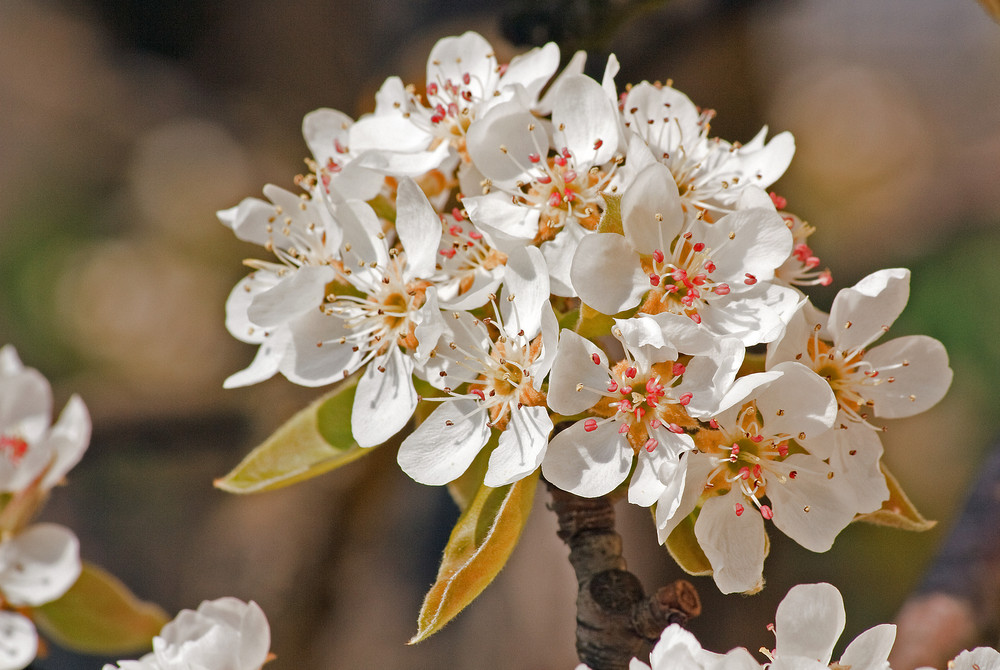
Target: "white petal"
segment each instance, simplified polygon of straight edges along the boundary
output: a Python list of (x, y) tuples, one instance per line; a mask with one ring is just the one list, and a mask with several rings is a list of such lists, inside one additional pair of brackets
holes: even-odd
[(325, 165), (328, 159), (332, 158), (340, 163), (342, 154), (337, 147), (338, 141), (342, 148), (347, 148), (349, 143), (349, 130), (355, 121), (341, 111), (328, 108), (321, 108), (308, 113), (303, 119), (302, 126), (303, 136), (313, 156), (320, 165)]
[[(605, 389), (610, 378), (606, 354), (591, 341), (568, 329), (563, 329), (561, 333), (551, 371), (547, 402), (548, 406), (556, 412), (569, 416), (589, 409), (603, 397), (596, 389)], [(595, 364), (593, 358), (595, 354), (603, 364)], [(583, 386), (577, 391), (578, 384)]]
[(436, 257), (442, 234), (441, 222), (425, 195), (412, 179), (406, 178), (399, 182), (398, 186), (396, 228), (399, 239), (406, 254), (406, 279), (431, 277), (435, 269)]
[(558, 46), (554, 42), (550, 42), (541, 47), (537, 47), (512, 59), (500, 79), (498, 86), (502, 88), (519, 84), (524, 87), (525, 91), (531, 100), (537, 100), (538, 95), (555, 72), (559, 65), (560, 51)]
[[(890, 494), (880, 464), (883, 449), (878, 433), (859, 423), (846, 420), (842, 422), (846, 428), (839, 427), (827, 432), (825, 436), (832, 436), (834, 444), (829, 460), (830, 466), (841, 480), (841, 485), (850, 487), (858, 513), (872, 512), (880, 508), (883, 501), (887, 500)], [(811, 451), (815, 448), (812, 440), (804, 446)]]
[[(752, 274), (760, 281), (767, 281), (773, 278), (775, 269), (781, 265), (792, 251), (793, 239), (791, 232), (777, 213), (772, 209), (751, 209), (738, 211), (728, 214), (716, 222), (704, 227), (711, 233), (704, 236), (704, 243), (713, 250), (712, 258), (719, 268), (713, 279), (718, 282), (729, 282), (734, 290), (742, 288), (746, 272)], [(729, 238), (732, 233), (736, 238)]]
[[(513, 246), (522, 246), (533, 239), (538, 232), (539, 210), (525, 207), (512, 203), (509, 197), (499, 192), (494, 192), (484, 196), (471, 196), (463, 199), (463, 204), (472, 222), (486, 230), (499, 232), (500, 240), (494, 241), (507, 250)], [(498, 237), (495, 233), (491, 237)]]
[(313, 310), (295, 321), (291, 346), (287, 353), (287, 369), (283, 366), (282, 370), (286, 377), (294, 383), (309, 386), (322, 386), (342, 379), (357, 370), (360, 364), (362, 352), (353, 352), (351, 343), (339, 344), (339, 338), (350, 336), (351, 332), (340, 318), (323, 314), (318, 310)]
[(928, 336), (916, 335), (898, 338), (875, 347), (866, 353), (864, 357), (878, 372), (881, 382), (858, 390), (868, 399), (874, 401), (874, 411), (877, 416), (885, 418), (904, 418), (927, 410), (942, 399), (950, 386), (953, 374), (949, 366), (948, 354), (941, 342)]
[(266, 330), (258, 327), (248, 319), (248, 310), (256, 295), (276, 286), (280, 280), (276, 273), (265, 271), (258, 271), (249, 275), (238, 282), (231, 292), (226, 302), (226, 328), (231, 335), (242, 342), (259, 344), (266, 340)]
[(50, 385), (43, 375), (33, 368), (26, 368), (11, 375), (0, 377), (0, 430), (13, 433), (30, 443), (42, 436), (49, 426), (52, 406), (52, 394)]
[[(762, 574), (766, 548), (765, 530), (762, 517), (748, 500), (735, 487), (727, 494), (710, 498), (703, 505), (695, 525), (695, 535), (713, 569), (713, 577), (719, 589), (724, 593), (756, 591), (762, 586), (763, 578)], [(740, 505), (743, 511), (738, 515), (736, 505)]]
[[(831, 548), (836, 537), (854, 518), (857, 508), (851, 489), (846, 482), (828, 476), (833, 470), (817, 458), (806, 454), (792, 454), (779, 465), (785, 477), (784, 482), (770, 472), (768, 478), (767, 494), (773, 509), (773, 522), (777, 528), (804, 547), (815, 552), (825, 552)], [(796, 473), (794, 478), (788, 476), (789, 471)]]
[(664, 492), (667, 497), (664, 504), (657, 503), (655, 514), (658, 542), (663, 544), (679, 522), (690, 514), (694, 510), (703, 491), (706, 480), (716, 465), (713, 458), (700, 453), (690, 453), (683, 456), (682, 461), (686, 467), (683, 476), (683, 486), (678, 500), (668, 496), (672, 495), (669, 489)]
[(618, 113), (607, 93), (596, 81), (584, 75), (568, 77), (561, 82), (552, 113), (552, 122), (557, 131), (555, 138), (557, 150), (568, 147), (578, 165), (602, 165), (611, 159), (618, 150)]
[(564, 297), (577, 297), (576, 292), (572, 285), (571, 270), (572, 262), (581, 239), (591, 232), (576, 223), (567, 223), (553, 240), (543, 242), (539, 247), (546, 262), (550, 281), (550, 288), (553, 295)]
[(89, 444), (91, 433), (91, 421), (87, 407), (79, 396), (73, 395), (62, 412), (57, 423), (53, 426), (47, 440), (54, 460), (41, 483), (42, 490), (50, 489), (61, 481), (67, 472), (80, 461)]
[(552, 422), (545, 407), (523, 407), (519, 409), (512, 408), (510, 421), (506, 429), (501, 433), (498, 446), (490, 456), (488, 469), (484, 481), (485, 486), (499, 487), (519, 480), (536, 470), (540, 465), (545, 454), (549, 434), (552, 429)]
[(621, 212), (624, 235), (633, 249), (642, 254), (649, 254), (658, 249), (668, 255), (674, 238), (679, 234), (684, 223), (684, 214), (674, 178), (667, 167), (657, 162), (641, 172), (626, 191), (621, 200)]
[(274, 287), (256, 294), (248, 309), (247, 316), (252, 323), (263, 328), (273, 327), (285, 323), (293, 318), (310, 310), (316, 309), (322, 305), (326, 286), (335, 276), (334, 268), (327, 266), (303, 266), (278, 282)]
[(549, 138), (541, 123), (517, 102), (508, 102), (496, 106), (469, 126), (466, 137), (467, 149), (474, 163), (485, 176), (498, 183), (509, 183), (521, 178), (525, 172), (525, 166), (531, 165), (530, 156), (535, 153), (545, 158), (549, 144)]
[(571, 267), (571, 276), (573, 287), (584, 302), (602, 313), (611, 315), (639, 305), (640, 299), (649, 289), (648, 279), (642, 270), (637, 254), (623, 236), (612, 233), (595, 233), (584, 237), (577, 248)]
[(497, 63), (493, 48), (483, 36), (473, 31), (468, 31), (460, 36), (451, 36), (440, 39), (435, 44), (428, 57), (425, 81), (443, 86), (449, 80), (460, 86), (464, 75), (468, 74), (471, 81), (479, 84), (485, 94), (491, 95), (496, 86), (497, 76)]
[(403, 471), (419, 483), (430, 485), (443, 485), (457, 478), (466, 470), (489, 439), (490, 430), (487, 424), (486, 410), (479, 408), (476, 400), (458, 399), (444, 402), (412, 433), (403, 441), (396, 458)]
[(884, 327), (888, 329), (900, 314), (908, 301), (910, 272), (904, 268), (880, 270), (865, 277), (853, 287), (841, 290), (835, 298), (830, 313), (829, 325), (835, 345), (845, 352), (864, 347), (882, 335)]
[[(672, 515), (678, 507), (683, 490), (687, 466), (684, 454), (678, 455), (677, 451), (695, 449), (693, 441), (689, 435), (675, 435), (666, 431), (658, 431), (667, 435), (656, 435), (662, 441), (651, 453), (642, 448), (638, 455), (636, 468), (631, 478), (628, 493), (629, 503), (647, 507), (654, 503), (665, 506), (664, 512)], [(672, 445), (664, 442), (671, 437), (676, 443)]]
[(741, 171), (759, 187), (765, 188), (779, 179), (787, 169), (795, 152), (795, 144), (793, 135), (786, 131), (774, 136), (764, 147), (763, 143), (768, 127), (764, 127), (753, 140), (747, 143), (737, 151)]
[(776, 651), (779, 656), (798, 656), (816, 660), (824, 665), (829, 663), (833, 649), (844, 628), (846, 617), (841, 595), (835, 587), (826, 583), (802, 584), (792, 587), (777, 608), (775, 623)]
[(28, 667), (37, 655), (38, 645), (38, 635), (33, 623), (25, 617), (17, 613), (6, 611), (0, 611), (0, 670), (21, 670)]
[(528, 246), (516, 250), (512, 250), (508, 257), (501, 296), (500, 307), (504, 328), (510, 336), (520, 336), (523, 331), (523, 337), (531, 339), (540, 331), (543, 305), (548, 305), (550, 294), (547, 267), (538, 247)]
[(949, 666), (953, 670), (996, 670), (1000, 669), (1000, 652), (990, 647), (979, 647), (972, 650), (967, 650), (960, 653)]
[(693, 634), (677, 624), (672, 624), (663, 631), (659, 640), (654, 647), (650, 655), (651, 667), (657, 670), (701, 670), (708, 667), (716, 658), (715, 654), (705, 651)]
[(383, 443), (404, 427), (412, 415), (417, 403), (417, 395), (413, 385), (412, 376), (414, 361), (395, 346), (391, 346), (385, 355), (376, 357), (370, 362), (358, 383), (354, 399), (351, 418), (352, 434), (360, 447), (371, 447)]
[(436, 286), (429, 286), (425, 293), (425, 302), (417, 311), (413, 319), (415, 325), (414, 334), (418, 341), (418, 345), (414, 357), (417, 363), (422, 364), (427, 361), (432, 351), (439, 341), (441, 335), (445, 332), (446, 328), (437, 297), (437, 290)]
[(291, 347), (291, 332), (285, 327), (274, 332), (260, 344), (254, 359), (248, 367), (228, 377), (223, 383), (223, 387), (227, 389), (237, 388), (258, 383), (270, 378), (279, 371)]
[(863, 632), (852, 641), (844, 652), (839, 664), (844, 667), (849, 667), (853, 670), (889, 670), (888, 658), (895, 640), (896, 626), (892, 624), (880, 624)]
[(771, 372), (781, 372), (784, 376), (755, 395), (757, 406), (763, 417), (764, 425), (769, 435), (783, 435), (799, 436), (803, 439), (820, 434), (832, 427), (837, 415), (837, 402), (832, 390), (827, 382), (813, 371), (800, 363), (792, 361), (779, 364), (773, 368)]
[(59, 599), (76, 581), (81, 571), (78, 540), (71, 530), (57, 524), (41, 523), (32, 526), (18, 535), (0, 545), (0, 590), (11, 604), (37, 606)]
[(559, 488), (583, 497), (595, 497), (607, 494), (624, 481), (630, 471), (632, 462), (632, 449), (618, 432), (619, 423), (612, 421), (599, 424), (596, 430), (588, 432), (584, 429), (584, 421), (578, 421), (555, 436), (550, 442), (542, 467), (543, 476), (551, 483)]

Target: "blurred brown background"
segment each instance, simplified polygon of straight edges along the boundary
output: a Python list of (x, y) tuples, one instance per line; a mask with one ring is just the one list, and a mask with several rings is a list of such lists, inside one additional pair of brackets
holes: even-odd
[[(961, 501), (981, 454), (1000, 422), (994, 381), (1000, 373), (1000, 301), (995, 293), (1000, 243), (1000, 30), (972, 0), (759, 0), (674, 0), (618, 23), (633, 2), (417, 0), (272, 3), (259, 0), (4, 0), (0, 5), (0, 341), (15, 343), (24, 361), (54, 379), (59, 408), (72, 391), (81, 393), (95, 418), (90, 452), (45, 513), (77, 530), (85, 559), (100, 563), (171, 612), (229, 594), (260, 602), (272, 623), (274, 668), (572, 668), (574, 581), (543, 497), (510, 566), (472, 607), (428, 643), (405, 647), (456, 513), (445, 492), (416, 485), (398, 472), (390, 446), (336, 473), (284, 491), (240, 499), (213, 490), (210, 483), (317, 392), (276, 379), (248, 389), (222, 391), (222, 379), (250, 362), (254, 350), (231, 339), (222, 325), (227, 292), (244, 273), (241, 260), (264, 252), (237, 242), (213, 215), (272, 182), (290, 189), (307, 151), (298, 129), (305, 112), (327, 105), (356, 116), (372, 108), (374, 91), (390, 73), (418, 82), (434, 40), (472, 28), (488, 36), (504, 59), (528, 47), (510, 43), (560, 38), (568, 53), (581, 44), (594, 50), (596, 65), (612, 50), (623, 63), (618, 83), (670, 78), (698, 104), (719, 111), (713, 130), (725, 139), (747, 141), (763, 125), (794, 132), (799, 151), (777, 188), (793, 210), (818, 228), (811, 245), (833, 270), (836, 290), (881, 267), (905, 265), (914, 269), (912, 302), (891, 335), (921, 332), (943, 339), (957, 371), (952, 393), (934, 412), (889, 426), (885, 457), (920, 509), (943, 529), (920, 535), (852, 525), (828, 554), (814, 555), (773, 535), (765, 592), (753, 598), (715, 596), (711, 580), (698, 579), (707, 612), (693, 627), (708, 649), (774, 645), (765, 627), (791, 583), (826, 580), (840, 587), (848, 606), (848, 636), (891, 617), (920, 574)], [(678, 571), (655, 541), (645, 510), (620, 508), (628, 558), (651, 589)], [(95, 668), (104, 660), (54, 653), (37, 668)], [(826, 307), (835, 291), (812, 293)]]

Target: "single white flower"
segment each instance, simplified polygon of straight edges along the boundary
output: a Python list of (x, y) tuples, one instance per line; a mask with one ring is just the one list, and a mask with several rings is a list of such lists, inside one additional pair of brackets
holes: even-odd
[(640, 311), (665, 322), (676, 321), (707, 340), (722, 336), (737, 337), (747, 346), (777, 338), (800, 299), (797, 291), (771, 283), (776, 268), (787, 259), (793, 245), (790, 231), (771, 206), (737, 210), (712, 223), (685, 210), (668, 170), (658, 162), (642, 171), (621, 197), (623, 235), (599, 232), (585, 237), (577, 248), (570, 270), (573, 284), (583, 302), (607, 315), (638, 307)]
[(265, 615), (255, 602), (246, 603), (231, 596), (202, 602), (196, 611), (183, 609), (172, 622), (167, 623), (153, 641), (153, 652), (136, 661), (119, 661), (118, 666), (107, 664), (103, 670), (259, 670), (268, 659), (270, 644), (270, 629)]
[(996, 670), (1000, 669), (1000, 651), (989, 647), (980, 647), (970, 650), (966, 650), (962, 652), (954, 659), (948, 663), (948, 670)]
[(901, 418), (911, 416), (926, 410), (942, 399), (950, 385), (952, 377), (946, 350), (938, 340), (922, 335), (900, 337), (872, 348), (867, 348), (887, 332), (908, 301), (910, 272), (906, 268), (878, 270), (859, 281), (854, 287), (841, 290), (834, 300), (829, 317), (805, 304), (790, 322), (782, 337), (768, 346), (768, 366), (786, 360), (796, 360), (808, 366), (828, 381), (836, 396), (840, 410), (851, 421), (869, 423), (871, 414), (883, 418)]

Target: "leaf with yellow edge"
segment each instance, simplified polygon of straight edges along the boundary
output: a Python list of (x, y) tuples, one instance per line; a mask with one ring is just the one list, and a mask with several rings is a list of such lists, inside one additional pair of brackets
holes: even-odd
[(481, 593), (492, 581), (506, 563), (518, 541), (532, 507), (539, 474), (539, 470), (512, 484), (497, 488), (482, 486), (455, 525), (445, 549), (437, 579), (426, 596), (418, 618), (418, 631), (408, 643), (413, 644), (422, 641), (442, 628)]
[(276, 489), (317, 476), (356, 460), (372, 450), (356, 446), (351, 431), (351, 413), (357, 377), (347, 381), (298, 412), (263, 443), (250, 452), (230, 473), (214, 482), (216, 487), (232, 493), (253, 493)]
[(694, 530), (694, 524), (697, 517), (693, 512), (683, 519), (674, 529), (667, 538), (665, 545), (671, 556), (682, 569), (689, 574), (697, 576), (704, 576), (713, 574), (712, 567), (704, 552), (697, 541)]
[(156, 604), (141, 601), (119, 580), (96, 566), (84, 562), (81, 576), (67, 593), (57, 600), (32, 609), (32, 617), (39, 629), (49, 638), (61, 646), (85, 653), (110, 655), (127, 654), (151, 649), (151, 640), (170, 619)]
[(928, 520), (921, 515), (906, 495), (898, 481), (891, 473), (883, 463), (880, 468), (885, 478), (891, 495), (882, 505), (881, 509), (874, 512), (858, 516), (856, 520), (912, 531), (926, 531), (936, 526), (936, 521)]

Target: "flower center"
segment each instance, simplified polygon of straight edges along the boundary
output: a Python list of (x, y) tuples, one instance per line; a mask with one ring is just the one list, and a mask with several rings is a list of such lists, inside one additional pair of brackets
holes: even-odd
[[(694, 240), (692, 234), (688, 231), (674, 243), (670, 259), (659, 249), (654, 250), (651, 255), (641, 257), (642, 268), (648, 275), (651, 288), (646, 299), (640, 308), (641, 312), (652, 314), (668, 312), (686, 315), (698, 324), (703, 320), (700, 311), (712, 295), (725, 296), (732, 290), (728, 284), (715, 282), (711, 276), (718, 268), (712, 260), (711, 251), (703, 242)], [(757, 279), (748, 274), (744, 281), (748, 284), (755, 283)]]

